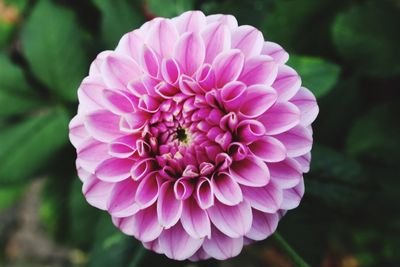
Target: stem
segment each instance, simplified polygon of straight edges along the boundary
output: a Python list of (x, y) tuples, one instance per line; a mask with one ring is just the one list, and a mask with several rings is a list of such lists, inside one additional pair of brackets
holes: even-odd
[(130, 263), (129, 267), (135, 267), (139, 266), (140, 263), (146, 253), (147, 250), (140, 244), (135, 253), (133, 259)]
[(310, 267), (310, 265), (305, 262), (297, 253), (287, 242), (278, 232), (275, 232), (272, 236), (272, 237), (281, 250), (288, 256), (295, 265), (297, 267)]

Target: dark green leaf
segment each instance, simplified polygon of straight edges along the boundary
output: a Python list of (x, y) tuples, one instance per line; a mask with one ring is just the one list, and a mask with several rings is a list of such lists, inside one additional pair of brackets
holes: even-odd
[(146, 1), (148, 9), (151, 13), (157, 16), (166, 17), (175, 17), (188, 10), (192, 10), (193, 8), (193, 0), (148, 0)]
[(6, 56), (0, 54), (0, 107), (1, 105), (0, 113), (0, 117), (24, 113), (38, 107), (42, 104), (34, 95), (29, 89), (30, 89), (20, 68), (12, 63)]
[(354, 156), (365, 156), (369, 158), (378, 159), (394, 163), (400, 159), (398, 152), (400, 148), (400, 128), (398, 122), (397, 124), (399, 111), (398, 105), (382, 105), (377, 107), (356, 122), (349, 134), (347, 140), (347, 148), (349, 153)]
[(319, 98), (327, 94), (333, 87), (336, 83), (340, 73), (340, 67), (323, 59), (315, 57), (301, 56), (291, 56), (288, 65), (292, 66), (299, 74), (302, 79), (302, 84), (313, 92), (317, 98)]
[(337, 16), (333, 28), (333, 39), (335, 44), (343, 59), (351, 63), (364, 73), (381, 76), (387, 76), (400, 73), (400, 52), (399, 48), (400, 44), (398, 36), (400, 36), (400, 27), (396, 27), (400, 24), (399, 8), (395, 6), (391, 6), (389, 1), (369, 1), (369, 2), (352, 7)]
[(19, 124), (14, 126), (10, 126), (6, 129), (0, 132), (0, 183), (14, 182), (32, 177), (29, 177), (46, 164), (50, 156), (60, 148), (67, 143), (68, 138), (67, 134), (68, 130), (67, 126), (69, 118), (64, 111), (60, 109), (56, 109), (47, 111), (34, 117), (27, 119)]
[[(102, 14), (102, 18), (101, 27), (102, 38), (108, 49), (113, 49), (116, 45), (118, 41), (124, 33), (131, 31), (139, 27), (144, 20), (140, 10), (139, 1), (134, 1), (122, 0), (118, 1), (108, 0), (92, 0), (95, 5), (99, 8)], [(135, 2), (134, 4), (131, 2)]]
[(85, 51), (85, 45), (87, 38), (81, 27), (77, 24), (76, 19), (72, 11), (60, 6), (54, 4), (47, 0), (44, 0), (37, 3), (28, 19), (22, 34), (22, 52), (28, 61), (32, 71), (40, 81), (44, 83), (49, 89), (64, 99), (71, 101), (77, 98), (76, 91), (80, 82), (87, 72), (88, 65), (87, 58)]
[[(89, 205), (85, 199), (82, 192), (82, 183), (77, 177), (72, 184), (71, 191), (69, 195), (68, 205), (69, 211), (69, 220), (68, 227), (69, 237), (68, 239), (71, 244), (78, 247), (86, 249), (90, 247), (94, 238), (96, 229), (94, 226), (98, 221), (99, 216), (101, 211)], [(83, 236), (82, 233), (86, 233)]]

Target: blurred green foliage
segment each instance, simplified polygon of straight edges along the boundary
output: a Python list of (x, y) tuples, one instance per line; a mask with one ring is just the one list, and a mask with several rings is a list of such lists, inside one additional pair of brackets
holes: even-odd
[[(67, 0), (0, 0), (0, 212), (7, 210), (20, 197), (31, 180), (38, 177), (45, 177), (40, 216), (43, 224), (56, 241), (88, 253), (87, 266), (136, 266), (134, 253), (140, 253), (140, 245), (133, 239), (125, 236), (115, 229), (107, 215), (89, 206), (81, 195), (81, 184), (76, 176), (74, 163), (75, 153), (68, 142), (67, 125), (76, 110), (77, 100), (76, 89), (88, 71), (90, 61), (102, 50), (113, 49), (122, 35), (155, 16), (173, 17), (188, 9), (202, 9), (206, 14), (228, 13), (236, 16), (240, 24), (251, 24), (261, 29), (266, 39), (279, 43), (292, 55), (288, 63), (300, 73), (304, 85), (312, 90), (319, 100), (320, 114), (314, 126), (315, 143), (311, 172), (305, 175), (306, 194), (301, 206), (294, 211), (288, 213), (279, 226), (279, 231), (312, 266), (319, 266), (333, 254), (337, 258), (348, 255), (354, 256), (360, 266), (400, 266), (400, 224), (400, 166), (400, 125), (398, 117), (400, 113), (400, 2), (396, 0), (344, 0), (340, 1), (318, 0), (221, 0), (112, 0), (71, 1)], [(150, 252), (145, 258), (146, 264), (184, 266)], [(216, 261), (209, 261), (203, 266), (216, 266)]]

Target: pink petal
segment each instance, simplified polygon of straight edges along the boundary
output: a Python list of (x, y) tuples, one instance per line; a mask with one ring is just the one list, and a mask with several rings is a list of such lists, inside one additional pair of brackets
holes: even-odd
[(211, 180), (212, 185), (214, 190), (214, 194), (219, 201), (224, 204), (231, 206), (236, 205), (243, 200), (242, 192), (240, 187), (237, 183), (229, 174), (225, 173), (219, 173), (218, 175), (214, 175)]
[(286, 65), (283, 65), (278, 67), (278, 72), (275, 80), (272, 86), (278, 93), (278, 101), (286, 101), (293, 97), (297, 92), (299, 89), (301, 85), (301, 80), (296, 71)]
[(302, 126), (297, 126), (283, 133), (273, 136), (283, 143), (287, 150), (287, 155), (290, 157), (295, 157), (300, 156), (307, 153), (311, 151), (313, 139), (312, 137), (312, 133), (307, 129)]
[(179, 17), (173, 19), (174, 22), (179, 33), (184, 34), (182, 33), (189, 32), (198, 32), (205, 27), (206, 23), (206, 19), (204, 14), (200, 11), (187, 11), (179, 16)]
[(102, 162), (111, 157), (108, 153), (108, 145), (93, 139), (89, 139), (82, 144), (77, 150), (78, 158), (77, 160), (82, 168), (92, 173), (94, 173), (98, 165)]
[(102, 66), (102, 76), (106, 84), (109, 88), (126, 89), (129, 81), (136, 79), (141, 76), (142, 72), (140, 68), (136, 62), (130, 58), (119, 54), (113, 53), (106, 57)]
[(274, 105), (265, 113), (261, 116), (258, 120), (262, 122), (266, 130), (266, 134), (271, 135), (275, 135), (286, 131), (292, 128), (297, 125), (300, 121), (300, 110), (294, 105), (288, 102), (279, 102)]
[(213, 67), (209, 64), (203, 64), (201, 68), (198, 71), (196, 75), (196, 79), (198, 83), (202, 88), (205, 92), (209, 91), (214, 88), (215, 88), (215, 73)]
[(143, 45), (140, 58), (140, 63), (144, 70), (151, 76), (157, 78), (159, 75), (159, 70), (160, 68), (158, 58), (156, 54), (151, 48), (146, 45)]
[(121, 231), (128, 235), (132, 235), (143, 242), (149, 242), (154, 240), (159, 237), (163, 229), (159, 223), (158, 224), (156, 209), (155, 204), (145, 209), (138, 211), (135, 215), (125, 218), (119, 219), (117, 223), (117, 227), (121, 229)]
[(146, 112), (151, 113), (155, 113), (159, 110), (160, 104), (160, 103), (157, 99), (157, 98), (149, 96), (150, 95), (142, 95), (140, 99), (139, 98), (138, 108), (143, 111)]
[(105, 142), (109, 142), (122, 136), (122, 134), (119, 128), (120, 116), (114, 114), (106, 110), (101, 110), (88, 114), (85, 119), (85, 127), (92, 137), (100, 141)]
[(208, 24), (211, 24), (213, 22), (218, 22), (223, 24), (224, 25), (228, 26), (229, 29), (232, 30), (237, 28), (238, 27), (238, 23), (236, 19), (233, 15), (227, 15), (217, 14), (213, 14), (215, 15), (210, 15), (206, 17), (206, 20)]
[(246, 96), (244, 100), (243, 104), (240, 109), (240, 113), (247, 118), (253, 118), (257, 117), (261, 115), (269, 109), (275, 102), (277, 98), (277, 94), (275, 90), (269, 87), (259, 84), (257, 85), (253, 85), (248, 87)]
[(249, 230), (251, 226), (252, 220), (252, 213), (250, 205), (244, 201), (234, 206), (228, 206), (216, 201), (214, 205), (207, 210), (210, 219), (214, 226), (220, 230), (224, 234), (232, 238), (237, 238), (241, 237), (246, 234)]
[(134, 30), (134, 31), (127, 33), (122, 37), (117, 46), (115, 50), (118, 53), (124, 55), (129, 55), (134, 61), (139, 62), (141, 48), (144, 44), (144, 40), (142, 35), (139, 30)]
[(185, 199), (183, 207), (182, 215), (180, 219), (183, 227), (188, 234), (194, 238), (198, 238), (198, 239), (202, 238), (206, 236), (210, 236), (211, 230), (211, 225), (206, 211), (200, 208), (197, 203), (193, 198), (190, 198), (186, 200)]
[(233, 30), (232, 35), (232, 47), (240, 49), (244, 53), (246, 57), (250, 57), (258, 55), (261, 53), (264, 42), (263, 34), (257, 29), (251, 26), (245, 25), (237, 28)]
[(114, 157), (121, 158), (127, 158), (133, 155), (136, 150), (136, 141), (138, 137), (134, 135), (127, 135), (115, 140), (109, 144), (109, 154)]
[(84, 125), (84, 119), (83, 117), (79, 115), (75, 115), (75, 117), (70, 121), (69, 126), (69, 138), (74, 147), (77, 148), (81, 146), (84, 142), (88, 140), (89, 136), (89, 134), (86, 129)]
[(196, 253), (191, 256), (188, 260), (195, 262), (197, 261), (209, 259), (211, 257), (204, 251), (205, 250), (201, 247)]
[(189, 179), (182, 177), (177, 180), (174, 185), (174, 191), (176, 199), (181, 200), (185, 200), (191, 196), (194, 190), (194, 186), (190, 179)]
[(277, 64), (282, 65), (286, 63), (289, 58), (289, 54), (279, 45), (273, 42), (267, 42), (269, 41), (265, 42), (264, 43), (263, 48), (261, 54), (270, 56), (271, 57), (272, 57)]
[(283, 201), (281, 207), (281, 209), (289, 210), (298, 207), (302, 198), (304, 194), (305, 189), (304, 186), (304, 180), (300, 178), (300, 183), (297, 185), (295, 187), (283, 190)]
[(166, 182), (161, 186), (157, 204), (157, 213), (160, 224), (165, 228), (169, 228), (176, 224), (181, 216), (183, 206), (182, 201), (175, 198), (173, 182)]
[(244, 198), (253, 208), (267, 213), (274, 213), (279, 210), (283, 200), (283, 195), (282, 190), (276, 186), (271, 182), (263, 187), (248, 187), (244, 186), (242, 187)]
[(107, 209), (106, 204), (110, 195), (111, 191), (113, 188), (113, 184), (111, 183), (104, 182), (100, 180), (93, 175), (90, 175), (87, 179), (83, 184), (82, 191), (86, 199), (89, 204), (100, 209), (105, 210)]
[(306, 126), (310, 125), (316, 118), (319, 112), (319, 109), (314, 95), (307, 89), (303, 87), (297, 92), (297, 94), (289, 101), (294, 104), (299, 108), (301, 113), (301, 117), (300, 121), (301, 125)]
[(198, 34), (192, 33), (184, 33), (179, 39), (176, 44), (174, 48), (174, 56), (177, 61), (180, 65), (182, 70), (184, 74), (190, 75), (194, 74), (204, 61), (205, 53), (205, 49), (204, 44), (202, 38)]
[(285, 189), (287, 188), (291, 188), (297, 185), (302, 177), (301, 168), (299, 164), (295, 160), (288, 158), (284, 159), (286, 160), (280, 162), (274, 163), (268, 163), (268, 167), (271, 175), (271, 179), (275, 184), (281, 188)]
[(203, 243), (203, 239), (194, 238), (188, 235), (180, 223), (179, 223), (169, 229), (163, 231), (159, 238), (159, 243), (161, 251), (168, 257), (172, 259), (179, 260), (185, 260), (191, 256), (200, 248)]
[(147, 158), (143, 159), (136, 161), (132, 167), (131, 172), (132, 179), (138, 181), (145, 177), (152, 171), (153, 171), (154, 167), (156, 164), (156, 160), (153, 158)]
[[(120, 120), (119, 124), (120, 130), (121, 132), (130, 133), (136, 133), (140, 131), (141, 131), (148, 121), (150, 117), (149, 113), (139, 110), (136, 112), (132, 113), (123, 115)], [(141, 105), (145, 105), (147, 104), (143, 104)]]
[(116, 183), (113, 188), (107, 202), (107, 209), (110, 214), (114, 217), (127, 217), (132, 215), (139, 211), (139, 206), (135, 202), (135, 195), (138, 184), (131, 179), (126, 179), (126, 180)]
[(231, 46), (231, 39), (230, 32), (228, 27), (222, 24), (218, 23), (214, 23), (208, 25), (201, 33), (202, 37), (204, 41), (206, 51), (205, 62), (207, 63), (211, 63), (217, 55), (224, 51), (228, 50)]
[(102, 180), (106, 182), (117, 182), (121, 181), (130, 177), (130, 171), (134, 162), (130, 159), (111, 158), (104, 161), (97, 167), (95, 172), (97, 177)]
[(234, 161), (230, 167), (230, 173), (233, 178), (240, 184), (248, 186), (260, 187), (264, 186), (268, 184), (270, 179), (270, 174), (267, 165), (261, 160), (254, 157), (249, 157), (239, 161)]
[(161, 66), (161, 74), (164, 80), (168, 83), (172, 85), (176, 85), (180, 76), (180, 71), (178, 63), (173, 59), (171, 58), (169, 59), (163, 59)]
[(155, 203), (158, 197), (159, 193), (159, 183), (158, 178), (156, 172), (152, 172), (142, 179), (138, 187), (136, 194), (135, 199), (139, 206), (143, 209), (148, 207)]
[(109, 110), (115, 114), (120, 115), (127, 113), (130, 113), (135, 111), (135, 109), (134, 96), (130, 95), (123, 91), (115, 90), (109, 90), (107, 89), (102, 91), (103, 95), (104, 102), (104, 106)]
[(265, 136), (260, 139), (252, 143), (248, 146), (251, 152), (256, 156), (264, 161), (269, 162), (278, 162), (283, 160), (286, 156), (286, 149), (282, 143), (280, 141), (273, 137), (267, 136)]
[(207, 178), (203, 177), (201, 177), (197, 182), (194, 193), (194, 196), (198, 204), (202, 209), (206, 209), (210, 207), (214, 204), (213, 190), (210, 182)]
[(293, 158), (300, 166), (303, 173), (307, 173), (310, 169), (311, 154), (310, 152), (301, 156)]
[(171, 56), (173, 52), (173, 48), (176, 41), (179, 37), (177, 30), (171, 21), (167, 19), (159, 19), (151, 26), (148, 32), (146, 42), (159, 56), (163, 58), (167, 58)]
[(237, 129), (237, 136), (241, 143), (249, 144), (259, 139), (263, 136), (265, 135), (265, 129), (264, 125), (260, 122), (256, 120), (252, 119), (253, 120), (243, 120), (238, 124)]
[(271, 86), (276, 78), (278, 70), (277, 65), (270, 56), (263, 55), (259, 55), (259, 56), (251, 58), (245, 61), (244, 67), (242, 72), (238, 80), (243, 82), (249, 86), (255, 84), (262, 84), (266, 86)]
[(206, 238), (204, 241), (203, 248), (207, 254), (214, 258), (218, 260), (224, 260), (239, 255), (243, 247), (243, 237), (233, 238), (229, 237), (222, 233), (218, 229), (214, 228), (212, 230), (212, 239)]
[(235, 81), (233, 82), (228, 83), (222, 88), (221, 93), (221, 97), (224, 107), (228, 110), (235, 111), (239, 109), (243, 103), (244, 100), (247, 93), (246, 86), (246, 85), (240, 82)]
[(253, 210), (253, 219), (252, 226), (250, 230), (245, 236), (249, 238), (257, 241), (266, 239), (269, 236), (276, 231), (278, 225), (279, 219), (279, 217), (277, 213), (275, 213), (271, 214), (262, 212), (255, 210)]
[(89, 113), (97, 110), (104, 109), (102, 92), (105, 87), (101, 76), (89, 76), (85, 78), (82, 82), (78, 90), (78, 97), (80, 105), (79, 106), (79, 110), (85, 113)]
[(243, 68), (244, 62), (244, 55), (240, 50), (236, 49), (232, 49), (219, 54), (213, 61), (212, 65), (215, 71), (216, 81), (217, 87), (222, 87), (226, 84), (237, 79), (241, 73)]
[(100, 77), (101, 73), (101, 66), (103, 65), (105, 58), (109, 55), (113, 53), (113, 51), (105, 50), (107, 51), (100, 52), (97, 56), (95, 60), (91, 63), (89, 71), (89, 76), (95, 76)]

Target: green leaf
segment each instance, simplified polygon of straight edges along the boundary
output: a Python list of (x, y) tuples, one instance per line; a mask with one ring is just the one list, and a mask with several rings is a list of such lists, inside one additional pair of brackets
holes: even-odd
[(73, 12), (63, 7), (54, 4), (47, 0), (44, 0), (37, 3), (27, 21), (24, 29), (22, 33), (22, 51), (27, 60), (34, 75), (52, 91), (63, 99), (71, 101), (76, 100), (77, 96), (76, 91), (82, 79), (87, 72), (88, 64), (85, 46), (87, 40), (87, 36), (77, 22)]
[(141, 14), (141, 10), (139, 5), (139, 1), (134, 1), (122, 0), (118, 1), (110, 0), (92, 0), (93, 3), (98, 7), (102, 14), (101, 28), (101, 32), (103, 41), (108, 48), (111, 49), (115, 47), (118, 41), (124, 33), (131, 31), (140, 26), (140, 24), (144, 22), (144, 18)]
[(288, 64), (296, 70), (299, 74), (302, 79), (302, 84), (313, 92), (317, 98), (319, 98), (327, 94), (333, 87), (336, 83), (338, 79), (340, 72), (340, 67), (337, 65), (320, 58), (315, 57), (303, 56), (291, 56), (289, 60)]
[(21, 114), (34, 109), (42, 105), (41, 101), (36, 97), (30, 89), (26, 81), (22, 71), (19, 67), (14, 64), (4, 55), (0, 54), (0, 107), (1, 105), (0, 113), (0, 117), (5, 117), (11, 115)]
[(35, 117), (30, 118), (16, 125), (10, 126), (4, 129), (0, 134), (0, 183), (15, 182), (28, 178), (47, 163), (51, 155), (67, 143), (68, 138), (67, 134), (68, 130), (68, 123), (69, 119), (65, 112), (61, 109), (48, 110), (43, 114), (39, 114)]
[(370, 1), (363, 4), (354, 6), (338, 15), (333, 26), (333, 40), (339, 52), (345, 61), (349, 62), (358, 68), (361, 72), (372, 75), (381, 76), (388, 76), (400, 73), (400, 52), (399, 48), (400, 44), (398, 37), (400, 34), (400, 28), (394, 25), (400, 25), (400, 19), (398, 7), (390, 5), (390, 1)]
[(376, 107), (363, 117), (356, 121), (347, 138), (347, 149), (350, 155), (357, 157), (363, 156), (369, 158), (381, 160), (390, 163), (396, 163), (400, 158), (398, 151), (400, 150), (400, 128), (398, 122), (397, 124), (399, 111), (398, 104), (387, 105), (387, 103)]
[(164, 17), (175, 17), (188, 10), (192, 10), (194, 9), (194, 5), (193, 0), (148, 0), (146, 1), (149, 11), (154, 15)]
[(26, 187), (25, 184), (22, 185), (18, 184), (16, 185), (4, 186), (0, 187), (0, 213), (8, 208), (16, 201), (20, 198)]
[(128, 266), (135, 254), (135, 251), (141, 249), (142, 244), (133, 238), (125, 235), (113, 225), (109, 216), (103, 213), (98, 222), (96, 229), (97, 236), (94, 241), (94, 245), (91, 251), (89, 261), (87, 265), (89, 267), (107, 267), (111, 266), (118, 267), (124, 267)]
[[(68, 213), (69, 217), (68, 230), (68, 239), (69, 243), (76, 247), (76, 246), (84, 249), (88, 249), (91, 245), (95, 236), (96, 227), (92, 227), (97, 223), (101, 211), (89, 205), (85, 199), (82, 192), (82, 182), (77, 178), (75, 178), (72, 184), (71, 191), (69, 195), (68, 204)], [(86, 233), (83, 236), (82, 233)]]

